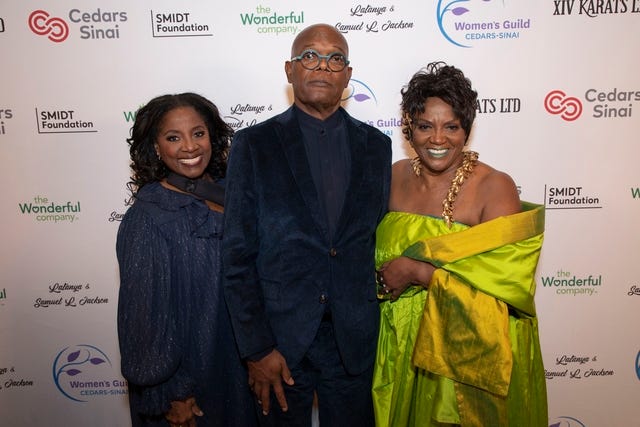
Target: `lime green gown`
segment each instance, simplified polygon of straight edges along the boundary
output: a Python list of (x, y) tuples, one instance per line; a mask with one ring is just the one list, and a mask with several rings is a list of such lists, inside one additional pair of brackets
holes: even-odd
[(381, 322), (373, 386), (374, 407), (377, 427), (444, 426), (448, 425), (477, 426), (548, 426), (545, 382), (534, 303), (535, 285), (534, 276), (543, 240), (544, 211), (541, 206), (523, 202), (521, 213), (498, 218), (473, 227), (454, 222), (450, 229), (441, 218), (392, 211), (384, 217), (377, 230), (376, 266), (402, 255), (437, 266), (428, 290), (415, 286), (409, 288), (395, 301), (381, 301)]

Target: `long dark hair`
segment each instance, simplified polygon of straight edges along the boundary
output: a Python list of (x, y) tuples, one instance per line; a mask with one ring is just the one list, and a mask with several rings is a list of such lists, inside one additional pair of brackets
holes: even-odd
[(172, 95), (164, 95), (154, 98), (137, 111), (135, 121), (131, 131), (131, 137), (126, 139), (129, 147), (131, 161), (130, 166), (132, 172), (131, 181), (126, 185), (133, 195), (146, 184), (164, 179), (170, 171), (158, 157), (155, 148), (160, 125), (166, 113), (178, 107), (192, 107), (201, 115), (208, 129), (212, 150), (211, 159), (205, 171), (213, 180), (217, 181), (225, 177), (227, 164), (228, 152), (233, 132), (230, 126), (223, 121), (215, 104), (202, 96), (194, 93), (183, 93)]
[(403, 114), (404, 124), (402, 132), (407, 140), (411, 140), (411, 131), (410, 122), (424, 112), (424, 104), (428, 97), (438, 97), (451, 106), (455, 115), (460, 121), (462, 127), (468, 138), (476, 115), (477, 99), (477, 92), (473, 89), (470, 81), (460, 69), (442, 62), (433, 62), (413, 75), (409, 82), (401, 91), (402, 99), (401, 106)]

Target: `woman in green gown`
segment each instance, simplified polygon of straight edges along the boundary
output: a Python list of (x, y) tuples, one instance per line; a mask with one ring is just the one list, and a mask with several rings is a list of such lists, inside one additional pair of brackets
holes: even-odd
[(459, 69), (440, 62), (431, 64), (416, 74), (402, 91), (403, 133), (417, 154), (414, 159), (401, 160), (393, 165), (389, 211), (377, 229), (376, 263), (381, 302), (381, 323), (373, 388), (376, 422), (379, 427), (432, 426), (547, 426), (546, 390), (534, 303), (535, 285), (534, 276), (543, 240), (544, 212), (541, 206), (520, 201), (516, 187), (510, 176), (479, 161), (477, 153), (465, 149), (475, 116), (477, 96), (469, 81)]

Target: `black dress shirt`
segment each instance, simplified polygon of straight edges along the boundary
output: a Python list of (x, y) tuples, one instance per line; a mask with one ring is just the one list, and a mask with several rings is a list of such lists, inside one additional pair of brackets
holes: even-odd
[(334, 236), (335, 228), (342, 210), (350, 174), (350, 152), (348, 148), (347, 131), (345, 124), (345, 119), (340, 109), (323, 121), (309, 115), (295, 107), (296, 113), (301, 129), (313, 180), (318, 194), (319, 202), (323, 209), (327, 223), (330, 239)]

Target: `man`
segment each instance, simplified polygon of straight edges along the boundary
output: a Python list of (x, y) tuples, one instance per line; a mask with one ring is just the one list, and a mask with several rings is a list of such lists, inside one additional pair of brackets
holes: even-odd
[(248, 364), (249, 382), (268, 425), (289, 426), (310, 425), (314, 392), (318, 395), (320, 423), (327, 426), (373, 426), (373, 414), (370, 390), (379, 319), (374, 267), (374, 242), (376, 226), (386, 211), (390, 186), (391, 142), (381, 132), (352, 118), (340, 106), (341, 96), (351, 77), (346, 39), (330, 25), (318, 24), (305, 29), (294, 39), (290, 60), (285, 62), (285, 71), (294, 93), (294, 105), (280, 115), (237, 133), (232, 144), (227, 176), (223, 246), (224, 289), (239, 349)]

